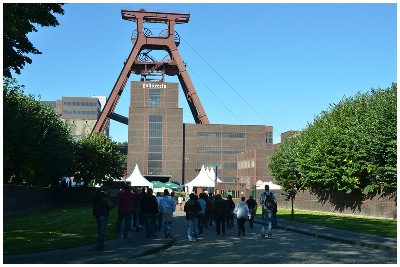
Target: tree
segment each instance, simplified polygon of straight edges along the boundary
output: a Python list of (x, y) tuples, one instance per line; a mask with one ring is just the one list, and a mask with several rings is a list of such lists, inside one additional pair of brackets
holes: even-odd
[(104, 181), (123, 176), (123, 168), (124, 158), (122, 154), (118, 151), (116, 143), (112, 141), (109, 137), (102, 133), (98, 134), (88, 134), (78, 141), (75, 160), (75, 179), (83, 178), (85, 185), (87, 185), (92, 182), (95, 183), (101, 183)]
[(34, 185), (41, 186), (57, 183), (60, 177), (71, 174), (74, 153), (74, 144), (68, 128), (59, 118), (54, 109), (38, 101), (31, 95), (25, 96), (23, 93), (24, 86), (18, 85), (16, 79), (6, 79), (3, 82), (3, 160), (4, 165), (3, 174), (3, 182), (5, 183)]
[(297, 185), (299, 189), (308, 188), (314, 191), (328, 191), (367, 196), (382, 192), (394, 192), (397, 188), (397, 84), (393, 84), (389, 89), (373, 89), (369, 92), (364, 94), (359, 93), (352, 97), (342, 99), (337, 105), (331, 105), (329, 109), (315, 118), (313, 124), (309, 124), (299, 135), (284, 142), (270, 158), (269, 166), (276, 179), (285, 187), (289, 184), (290, 175), (288, 173), (290, 162), (295, 162), (296, 168)]
[(19, 75), (26, 63), (31, 64), (32, 61), (27, 54), (42, 54), (37, 48), (36, 49), (27, 37), (28, 33), (38, 31), (34, 24), (37, 24), (43, 27), (53, 26), (54, 27), (60, 25), (53, 13), (64, 15), (64, 11), (62, 7), (65, 4), (47, 3), (3, 3), (3, 73), (4, 77), (12, 78), (11, 70), (14, 70)]

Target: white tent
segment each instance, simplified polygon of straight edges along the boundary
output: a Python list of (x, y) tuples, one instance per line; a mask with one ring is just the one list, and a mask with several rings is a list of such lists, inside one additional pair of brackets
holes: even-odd
[(279, 185), (275, 184), (271, 181), (267, 182), (263, 182), (263, 184), (260, 180), (261, 183), (257, 183), (257, 185), (256, 189), (264, 189), (267, 184), (269, 185), (269, 189), (271, 190), (274, 189), (281, 189), (283, 188)]
[[(213, 168), (211, 167), (209, 170), (207, 167), (209, 177), (215, 182), (215, 173)], [(221, 182), (223, 181), (219, 179), (217, 175), (217, 182)]]
[(141, 174), (137, 164), (136, 165), (132, 173), (126, 180), (127, 183), (129, 181), (131, 184), (131, 186), (135, 186), (139, 187), (140, 186), (144, 187), (144, 186), (148, 187), (153, 188), (153, 184), (150, 182)]
[(194, 186), (195, 187), (215, 187), (215, 183), (213, 179), (210, 178), (205, 169), (203, 165), (199, 173), (196, 177), (196, 178), (189, 182), (184, 185), (184, 186), (188, 188), (187, 192), (192, 192)]

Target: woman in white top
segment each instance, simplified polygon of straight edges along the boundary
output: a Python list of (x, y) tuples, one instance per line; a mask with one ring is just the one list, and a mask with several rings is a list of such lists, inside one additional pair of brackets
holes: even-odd
[(245, 229), (244, 225), (246, 221), (246, 219), (251, 217), (251, 215), (247, 204), (245, 201), (245, 196), (241, 197), (241, 201), (235, 206), (234, 213), (234, 215), (235, 213), (237, 218), (238, 232), (237, 236), (240, 236), (242, 232), (243, 236), (245, 236)]

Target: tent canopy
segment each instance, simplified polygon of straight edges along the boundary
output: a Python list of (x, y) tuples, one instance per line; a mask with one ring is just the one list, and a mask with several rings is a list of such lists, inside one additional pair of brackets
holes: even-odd
[[(215, 182), (215, 179), (216, 174), (213, 168), (211, 166), (210, 170), (208, 167), (206, 171), (210, 178)], [(223, 181), (219, 179), (217, 175), (217, 180), (216, 182), (221, 182)]]
[(131, 186), (136, 186), (138, 187), (142, 186), (142, 187), (146, 186), (152, 188), (153, 188), (153, 184), (150, 182), (141, 174), (137, 164), (136, 165), (133, 172), (132, 173), (126, 180), (126, 182), (130, 182), (131, 184)]
[(199, 173), (196, 177), (196, 178), (189, 182), (185, 184), (185, 187), (188, 187), (188, 192), (192, 192), (194, 186), (195, 187), (215, 187), (215, 183), (213, 179), (209, 177), (203, 165)]

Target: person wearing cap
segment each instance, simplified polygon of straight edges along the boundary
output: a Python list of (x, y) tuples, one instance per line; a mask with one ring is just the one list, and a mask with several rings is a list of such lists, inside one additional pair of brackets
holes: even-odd
[(248, 206), (251, 216), (249, 220), (250, 229), (251, 228), (253, 228), (254, 222), (254, 218), (256, 214), (257, 210), (257, 202), (251, 194), (246, 202)]

